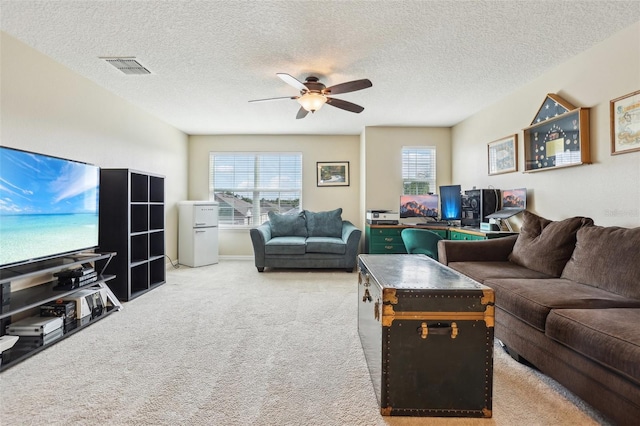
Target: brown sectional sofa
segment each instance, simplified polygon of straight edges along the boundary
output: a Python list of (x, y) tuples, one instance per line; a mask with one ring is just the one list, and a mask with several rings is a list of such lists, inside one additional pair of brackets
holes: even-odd
[(553, 222), (526, 211), (520, 235), (483, 241), (440, 241), (438, 246), (440, 262), (494, 289), (496, 298), (495, 335), (516, 359), (524, 359), (580, 397), (615, 423), (623, 425), (637, 425), (640, 420), (640, 228), (601, 227), (594, 225), (591, 219), (579, 217)]

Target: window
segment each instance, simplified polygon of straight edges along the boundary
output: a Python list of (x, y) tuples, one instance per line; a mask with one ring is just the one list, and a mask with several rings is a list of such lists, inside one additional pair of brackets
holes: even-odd
[(285, 214), (297, 214), (301, 207), (302, 177), (302, 153), (222, 153), (210, 152), (209, 199), (219, 202), (219, 224), (236, 226), (259, 225), (267, 220), (269, 211)]
[(435, 192), (436, 186), (436, 148), (428, 146), (420, 146), (408, 147), (406, 146), (402, 148), (402, 166), (403, 194), (408, 195), (421, 195)]

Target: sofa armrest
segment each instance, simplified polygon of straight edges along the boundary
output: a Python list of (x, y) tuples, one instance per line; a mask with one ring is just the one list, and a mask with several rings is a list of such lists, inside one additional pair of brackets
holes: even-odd
[(518, 236), (513, 235), (506, 237), (484, 240), (460, 241), (462, 240), (442, 240), (438, 241), (438, 260), (443, 264), (447, 265), (452, 262), (475, 261), (508, 261), (508, 257), (514, 246)]
[(351, 222), (347, 221), (343, 221), (342, 234), (342, 238), (346, 245), (346, 256), (349, 260), (350, 258), (356, 259), (359, 248), (361, 236), (361, 230), (356, 227)]
[(263, 270), (265, 265), (265, 248), (266, 242), (271, 239), (271, 230), (269, 222), (266, 222), (261, 225), (255, 228), (250, 229), (250, 234), (254, 250), (255, 264), (259, 271)]
[(349, 221), (343, 220), (342, 225), (342, 238), (345, 243), (349, 243), (348, 242), (354, 232), (362, 232)]

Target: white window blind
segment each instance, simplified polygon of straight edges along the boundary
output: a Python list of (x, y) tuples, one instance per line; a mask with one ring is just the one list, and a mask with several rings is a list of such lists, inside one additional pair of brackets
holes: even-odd
[(302, 182), (302, 153), (251, 153), (211, 152), (209, 168), (209, 199), (220, 202), (218, 223), (235, 226), (259, 225), (267, 220), (269, 211), (285, 214), (297, 214), (301, 208)]
[(406, 146), (402, 148), (402, 167), (403, 193), (406, 195), (420, 195), (436, 192), (436, 148), (432, 146)]

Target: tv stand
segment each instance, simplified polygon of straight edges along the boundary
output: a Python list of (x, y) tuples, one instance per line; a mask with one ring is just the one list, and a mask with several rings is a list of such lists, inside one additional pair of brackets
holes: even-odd
[[(19, 338), (13, 347), (2, 353), (1, 357), (0, 372), (43, 350), (114, 312), (123, 307), (105, 283), (115, 278), (115, 275), (103, 275), (104, 267), (100, 269), (96, 267), (98, 261), (109, 263), (116, 253), (107, 253), (76, 253), (48, 259), (36, 262), (0, 269), (0, 335), (5, 335), (6, 325), (11, 324), (13, 316), (28, 316), (28, 311), (37, 309), (42, 305), (67, 296), (81, 289), (94, 288), (101, 288), (105, 290), (108, 296), (108, 303), (102, 314), (89, 320), (85, 318), (76, 320), (76, 327), (66, 332), (59, 338), (47, 343), (43, 341), (38, 345), (33, 343), (33, 339), (27, 339)], [(53, 277), (53, 273), (80, 266), (94, 266), (98, 272), (98, 280), (82, 287), (71, 290), (57, 290), (53, 288), (59, 283)], [(40, 277), (47, 281), (40, 284), (11, 292), (12, 283)]]

